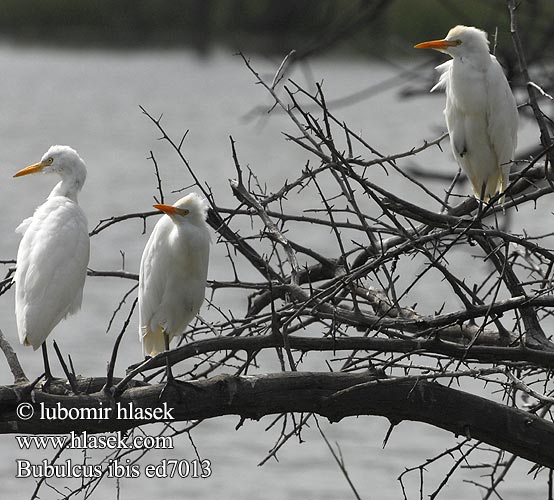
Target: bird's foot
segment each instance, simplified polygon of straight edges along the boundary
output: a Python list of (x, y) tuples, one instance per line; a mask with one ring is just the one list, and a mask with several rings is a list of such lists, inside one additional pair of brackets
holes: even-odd
[(111, 386), (105, 385), (102, 389), (102, 393), (107, 397), (109, 408), (113, 411), (111, 412), (115, 412), (117, 401), (119, 395), (116, 392), (116, 387), (112, 385)]
[(26, 378), (16, 382), (14, 389), (18, 402), (25, 402), (33, 400), (33, 391), (37, 385), (42, 379), (44, 375), (42, 374), (34, 380), (30, 382)]
[(193, 383), (181, 380), (176, 379), (172, 376), (170, 376), (165, 383), (159, 395), (158, 400), (160, 402), (169, 400), (175, 397), (179, 403), (183, 403), (186, 399), (186, 395), (192, 390), (197, 391), (204, 390)]
[(66, 380), (62, 378), (53, 377), (52, 375), (42, 374), (44, 375), (40, 378), (44, 378), (44, 381), (41, 386), (41, 389), (43, 392), (55, 394), (66, 394), (67, 392), (66, 384)]

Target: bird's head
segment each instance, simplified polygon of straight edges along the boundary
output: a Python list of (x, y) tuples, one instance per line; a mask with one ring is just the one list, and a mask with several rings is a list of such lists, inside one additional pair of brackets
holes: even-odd
[(86, 168), (83, 161), (75, 150), (68, 146), (55, 145), (50, 147), (43, 156), (40, 162), (29, 166), (15, 173), (13, 177), (18, 177), (30, 174), (39, 173), (58, 173), (62, 178), (67, 177), (75, 178), (82, 185), (86, 177)]
[(413, 47), (418, 48), (428, 48), (440, 51), (448, 54), (455, 58), (464, 56), (469, 57), (473, 54), (480, 55), (489, 53), (489, 42), (486, 32), (477, 28), (459, 25), (450, 30), (444, 39), (419, 43)]
[(207, 212), (207, 205), (204, 199), (196, 193), (191, 193), (180, 199), (172, 205), (159, 204), (153, 205), (154, 207), (168, 215), (177, 223), (187, 221), (194, 224), (201, 225), (205, 224)]

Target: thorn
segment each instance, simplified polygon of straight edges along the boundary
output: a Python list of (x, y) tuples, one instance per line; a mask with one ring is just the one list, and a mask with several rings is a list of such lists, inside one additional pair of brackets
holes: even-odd
[(235, 430), (237, 430), (243, 426), (246, 419), (245, 417), (241, 416), (239, 421), (235, 427)]
[(388, 429), (382, 444), (382, 448), (385, 449), (386, 446), (394, 428), (398, 425), (399, 421), (394, 421), (388, 420), (390, 421), (390, 425)]

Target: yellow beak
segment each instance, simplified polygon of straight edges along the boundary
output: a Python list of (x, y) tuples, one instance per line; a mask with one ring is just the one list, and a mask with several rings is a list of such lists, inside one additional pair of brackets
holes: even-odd
[(189, 210), (177, 208), (177, 207), (171, 205), (159, 204), (154, 204), (153, 207), (169, 215), (187, 215), (189, 212)]
[(45, 166), (49, 165), (45, 162), (41, 162), (31, 165), (17, 172), (12, 176), (15, 177), (13, 178), (35, 173), (40, 172)]
[(449, 47), (455, 46), (459, 45), (459, 41), (441, 40), (432, 40), (434, 41), (429, 41), (416, 44), (413, 48), (422, 49), (426, 49), (445, 50)]

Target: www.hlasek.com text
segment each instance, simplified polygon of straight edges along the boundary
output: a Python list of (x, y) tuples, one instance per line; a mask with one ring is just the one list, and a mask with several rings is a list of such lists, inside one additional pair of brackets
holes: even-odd
[[(95, 478), (105, 475), (111, 478), (135, 478), (143, 476), (150, 478), (206, 478), (212, 476), (211, 461), (207, 459), (162, 459), (158, 464), (147, 464), (143, 466), (128, 459), (124, 460), (113, 459), (101, 464), (74, 462), (70, 459), (60, 463), (53, 463), (45, 459), (38, 463), (34, 463), (26, 459), (16, 459), (16, 478)], [(155, 436), (126, 434), (119, 431), (112, 434), (91, 434), (85, 431), (80, 434), (73, 431), (68, 436), (60, 435), (20, 435), (15, 437), (19, 447), (26, 450), (33, 448), (40, 449), (52, 448), (57, 449), (104, 449), (119, 450), (174, 449), (172, 436), (159, 435)]]
[(50, 448), (59, 449), (158, 449), (174, 449), (172, 437), (160, 435), (156, 436), (142, 435), (125, 435), (120, 432), (116, 432), (112, 434), (92, 434), (85, 431), (81, 433), (70, 431), (69, 436), (63, 435), (17, 435), (15, 438), (20, 449), (46, 449)]

